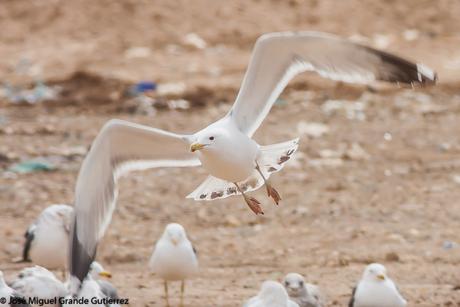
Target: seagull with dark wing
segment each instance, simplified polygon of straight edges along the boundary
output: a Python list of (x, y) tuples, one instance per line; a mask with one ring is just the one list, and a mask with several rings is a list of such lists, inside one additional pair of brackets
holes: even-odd
[(23, 261), (31, 261), (35, 264), (50, 269), (61, 269), (64, 273), (67, 268), (68, 255), (67, 252), (69, 244), (69, 233), (73, 218), (73, 207), (63, 204), (57, 204), (50, 206), (43, 210), (34, 222), (28, 228), (25, 235), (25, 242), (22, 255)]
[(366, 307), (370, 306), (389, 307), (403, 307), (407, 305), (406, 301), (399, 292), (394, 282), (388, 277), (386, 269), (382, 264), (374, 263), (367, 266), (359, 283), (353, 290), (352, 298), (349, 303), (349, 307)]
[(120, 120), (111, 120), (102, 129), (94, 141), (82, 165), (77, 181), (75, 195), (75, 217), (70, 252), (70, 269), (74, 282), (78, 283), (84, 279), (95, 256), (98, 243), (106, 231), (115, 208), (118, 178), (130, 171), (162, 167), (182, 167), (203, 166), (209, 174), (208, 178), (187, 197), (197, 200), (214, 200), (240, 194), (254, 214), (263, 214), (261, 203), (247, 194), (265, 185), (268, 194), (277, 204), (281, 199), (280, 193), (271, 185), (269, 179), (272, 174), (281, 170), (287, 161), (291, 159), (298, 146), (298, 139), (267, 146), (259, 145), (252, 137), (289, 81), (296, 75), (303, 72), (312, 71), (326, 78), (353, 83), (368, 83), (376, 81), (422, 85), (435, 83), (436, 75), (432, 70), (420, 64), (416, 64), (391, 54), (351, 42), (333, 35), (315, 32), (283, 32), (262, 35), (256, 42), (251, 59), (240, 90), (232, 108), (223, 118), (193, 134), (178, 134)]

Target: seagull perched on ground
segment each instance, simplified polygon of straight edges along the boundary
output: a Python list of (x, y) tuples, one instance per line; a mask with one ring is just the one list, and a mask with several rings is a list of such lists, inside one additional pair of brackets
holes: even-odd
[(286, 291), (280, 283), (273, 281), (265, 281), (262, 285), (261, 289), (257, 296), (253, 297), (246, 302), (242, 307), (300, 307), (297, 303), (290, 299)]
[(73, 213), (73, 207), (63, 204), (56, 204), (46, 208), (29, 227), (25, 235), (26, 240), (24, 246), (22, 258), (24, 262), (31, 260), (33, 263), (48, 269), (59, 269), (65, 271), (67, 267), (67, 263), (68, 257), (67, 252), (69, 244), (69, 235)]
[(402, 297), (393, 281), (387, 276), (386, 269), (382, 264), (374, 263), (367, 266), (359, 283), (353, 290), (352, 298), (349, 303), (349, 307), (367, 307), (371, 306), (386, 307), (403, 307), (407, 305), (406, 300)]
[(0, 271), (0, 306), (17, 307), (30, 307), (30, 306), (27, 302), (26, 298), (21, 295), (16, 291), (7, 285), (4, 279), (3, 273), (4, 272)]
[(19, 274), (17, 279), (13, 281), (11, 287), (21, 295), (28, 299), (35, 299), (33, 298), (48, 300), (56, 300), (54, 304), (48, 304), (45, 306), (60, 306), (59, 302), (59, 298), (66, 296), (68, 292), (64, 284), (56, 278), (53, 273), (42, 267), (38, 266), (23, 269)]
[(164, 287), (166, 304), (169, 306), (168, 287), (168, 281), (181, 281), (181, 290), (180, 305), (183, 306), (183, 297), (185, 289), (185, 280), (196, 274), (198, 270), (198, 261), (196, 251), (188, 239), (185, 231), (182, 225), (176, 223), (172, 223), (167, 225), (160, 240), (156, 244), (150, 260), (149, 265), (153, 272), (155, 273), (164, 280)]
[(302, 275), (295, 273), (290, 273), (285, 276), (283, 283), (289, 296), (291, 300), (295, 301), (300, 307), (321, 307), (325, 306), (324, 298), (320, 291), (318, 287), (310, 283), (306, 283)]
[(262, 147), (252, 137), (289, 81), (296, 75), (310, 70), (330, 79), (354, 83), (369, 83), (375, 81), (384, 81), (402, 84), (434, 84), (437, 75), (430, 69), (420, 64), (415, 64), (399, 57), (328, 34), (316, 32), (283, 32), (262, 35), (257, 41), (239, 93), (231, 110), (220, 120), (193, 134), (178, 134), (119, 120), (112, 120), (105, 124), (94, 141), (80, 169), (75, 192), (75, 219), (70, 250), (70, 270), (74, 281), (81, 281), (86, 277), (89, 267), (95, 256), (98, 243), (106, 231), (115, 208), (118, 178), (129, 171), (163, 167), (189, 167), (202, 165), (209, 174), (208, 178), (187, 197), (197, 200), (212, 200), (241, 194), (250, 209), (257, 214), (263, 213), (260, 202), (246, 193), (265, 185), (268, 196), (278, 203), (281, 197), (269, 180), (270, 175), (281, 170), (285, 163), (291, 159), (298, 146), (298, 139)]
[(95, 261), (91, 264), (90, 270), (90, 274), (93, 280), (95, 280), (100, 288), (102, 292), (106, 297), (114, 299), (119, 299), (118, 295), (117, 290), (114, 285), (107, 281), (108, 280), (101, 279), (101, 277), (110, 278), (112, 278), (112, 274), (104, 269), (102, 265), (99, 262)]

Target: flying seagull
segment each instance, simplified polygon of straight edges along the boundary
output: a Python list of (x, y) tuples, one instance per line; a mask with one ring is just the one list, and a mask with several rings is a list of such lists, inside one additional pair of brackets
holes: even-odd
[(305, 283), (303, 276), (297, 273), (290, 273), (285, 276), (283, 283), (286, 290), (291, 300), (295, 301), (300, 307), (321, 307), (325, 306), (324, 298), (320, 291), (318, 287), (314, 285), (309, 283)]
[(265, 281), (262, 285), (260, 291), (257, 296), (253, 297), (246, 302), (242, 307), (300, 307), (297, 303), (290, 299), (286, 291), (280, 283), (273, 281)]
[(251, 59), (240, 90), (233, 106), (226, 116), (195, 134), (184, 135), (119, 120), (111, 120), (101, 129), (83, 163), (77, 180), (75, 194), (75, 218), (70, 250), (70, 270), (75, 282), (84, 280), (95, 256), (98, 243), (106, 231), (115, 208), (118, 178), (130, 171), (161, 167), (189, 167), (202, 165), (209, 173), (209, 177), (188, 196), (196, 200), (212, 200), (241, 194), (249, 207), (256, 214), (263, 214), (260, 202), (246, 194), (264, 185), (269, 196), (279, 203), (281, 197), (269, 181), (270, 175), (280, 170), (296, 151), (298, 144), (297, 139), (274, 145), (260, 146), (251, 138), (267, 115), (279, 95), (291, 79), (301, 72), (312, 71), (331, 79), (354, 83), (368, 83), (374, 81), (424, 85), (436, 83), (436, 75), (432, 70), (420, 64), (415, 64), (399, 57), (328, 34), (315, 32), (282, 32), (262, 35), (256, 42)]
[(169, 306), (168, 287), (168, 281), (181, 281), (181, 289), (180, 306), (183, 306), (183, 297), (185, 289), (185, 280), (196, 274), (198, 270), (198, 263), (196, 251), (187, 237), (185, 230), (182, 225), (176, 223), (172, 223), (167, 225), (161, 238), (156, 244), (150, 260), (149, 265), (153, 272), (155, 273), (164, 280), (164, 285), (166, 305)]
[(349, 307), (364, 307), (369, 306), (392, 307), (403, 307), (407, 305), (406, 300), (402, 297), (393, 281), (387, 276), (386, 269), (382, 264), (374, 263), (367, 266), (359, 283), (353, 290), (352, 298), (349, 303)]
[(74, 212), (72, 207), (64, 204), (58, 204), (50, 206), (43, 210), (34, 222), (30, 225), (25, 234), (25, 242), (22, 255), (23, 261), (31, 261), (35, 264), (50, 269), (59, 269), (65, 272), (68, 258), (67, 251), (69, 239), (69, 234)]

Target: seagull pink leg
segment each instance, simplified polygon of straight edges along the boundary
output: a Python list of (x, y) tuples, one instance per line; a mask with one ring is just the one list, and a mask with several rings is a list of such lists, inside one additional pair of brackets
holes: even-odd
[(262, 178), (267, 191), (268, 196), (272, 198), (275, 202), (277, 206), (278, 205), (280, 200), (281, 200), (281, 196), (280, 195), (276, 189), (272, 187), (268, 180), (267, 180), (260, 169), (259, 165), (258, 164), (256, 160), (256, 170), (258, 171)]
[(246, 202), (249, 207), (256, 215), (261, 214), (263, 215), (264, 213), (261, 206), (259, 201), (253, 197), (248, 197), (240, 188), (237, 183), (234, 183), (238, 190), (242, 195)]

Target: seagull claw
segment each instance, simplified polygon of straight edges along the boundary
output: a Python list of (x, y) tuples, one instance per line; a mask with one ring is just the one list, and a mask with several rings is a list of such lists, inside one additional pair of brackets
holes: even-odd
[(260, 214), (264, 215), (264, 213), (261, 206), (259, 201), (253, 197), (248, 197), (250, 198), (245, 198), (246, 202), (249, 207), (256, 215)]
[(277, 190), (270, 185), (266, 185), (267, 193), (269, 197), (273, 198), (274, 202), (275, 200), (276, 205), (278, 205), (280, 200), (281, 200), (281, 197)]

